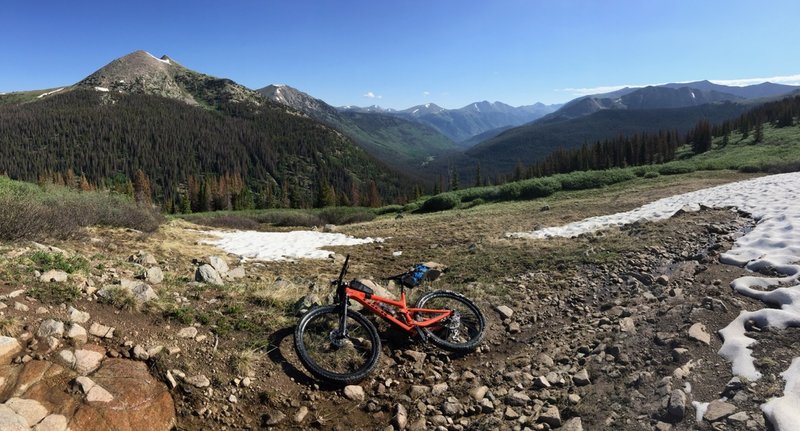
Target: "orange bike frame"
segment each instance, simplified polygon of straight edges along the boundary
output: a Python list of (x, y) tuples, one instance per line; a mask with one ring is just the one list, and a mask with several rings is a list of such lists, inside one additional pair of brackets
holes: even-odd
[[(347, 297), (356, 301), (387, 321), (409, 332), (415, 332), (417, 327), (427, 327), (435, 324), (446, 318), (452, 314), (451, 310), (438, 309), (408, 308), (406, 302), (406, 296), (403, 290), (398, 301), (372, 294), (368, 299), (366, 293), (345, 286), (345, 292)], [(403, 318), (403, 320), (399, 319), (379, 306), (379, 302), (397, 308), (397, 315)], [(421, 321), (414, 320), (412, 315), (419, 312), (430, 314), (435, 314), (432, 317)]]

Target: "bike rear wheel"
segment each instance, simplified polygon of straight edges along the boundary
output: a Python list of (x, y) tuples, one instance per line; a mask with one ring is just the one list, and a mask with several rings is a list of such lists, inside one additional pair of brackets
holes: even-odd
[[(485, 320), (479, 308), (469, 299), (458, 293), (450, 291), (435, 291), (425, 295), (419, 299), (415, 307), (437, 310), (449, 310), (453, 311), (452, 315), (432, 326), (421, 328), (430, 341), (441, 348), (455, 352), (469, 352), (475, 350), (481, 341), (485, 331)], [(437, 313), (416, 312), (413, 316), (415, 320), (420, 321), (436, 316)]]
[(342, 310), (340, 306), (331, 305), (312, 309), (301, 319), (296, 328), (294, 338), (295, 349), (303, 365), (316, 377), (341, 384), (352, 384), (365, 378), (376, 367), (380, 353), (380, 340), (375, 326), (361, 314), (352, 310), (347, 311), (346, 335), (341, 334), (340, 319)]

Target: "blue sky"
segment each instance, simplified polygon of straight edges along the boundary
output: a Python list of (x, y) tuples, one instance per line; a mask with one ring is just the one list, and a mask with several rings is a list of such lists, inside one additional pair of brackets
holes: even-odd
[(35, 1), (13, 0), (0, 4), (0, 92), (56, 87), (73, 84), (115, 58), (142, 48), (157, 56), (166, 54), (190, 68), (216, 76), (227, 77), (254, 89), (276, 82), (291, 85), (333, 105), (372, 105), (399, 108), (430, 102), (452, 109), (480, 100), (501, 101), (514, 105), (564, 102), (580, 94), (622, 85), (640, 85), (708, 79), (737, 84), (741, 79), (778, 77), (781, 82), (800, 84), (800, 59), (797, 48), (800, 37), (800, 1), (607, 0), (589, 1), (478, 0), (370, 1), (325, 0), (261, 1), (250, 0), (208, 1)]

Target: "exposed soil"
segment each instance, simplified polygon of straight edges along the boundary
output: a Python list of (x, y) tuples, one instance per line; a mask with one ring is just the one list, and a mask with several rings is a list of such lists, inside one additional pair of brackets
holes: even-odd
[[(742, 311), (762, 308), (764, 304), (733, 294), (728, 283), (746, 271), (718, 263), (718, 257), (752, 221), (730, 210), (710, 210), (680, 214), (664, 222), (639, 224), (573, 239), (544, 241), (504, 239), (504, 232), (574, 221), (588, 216), (627, 210), (654, 199), (731, 180), (723, 177), (693, 180), (660, 188), (571, 195), (546, 202), (509, 203), (432, 215), (406, 216), (339, 228), (346, 234), (387, 237), (386, 242), (337, 249), (337, 257), (321, 261), (245, 263), (246, 277), (220, 288), (192, 282), (197, 260), (221, 251), (196, 243), (203, 235), (185, 222), (172, 222), (151, 237), (130, 231), (92, 230), (85, 239), (52, 244), (90, 259), (89, 273), (82, 276), (98, 286), (138, 275), (142, 268), (126, 262), (139, 249), (153, 253), (168, 279), (155, 287), (160, 299), (137, 310), (120, 309), (85, 293), (75, 300), (36, 300), (30, 290), (51, 287), (35, 280), (32, 267), (24, 259), (23, 244), (5, 244), (0, 250), (0, 296), (24, 288), (23, 296), (5, 299), (4, 315), (21, 321), (24, 332), (35, 332), (43, 318), (66, 319), (67, 304), (90, 313), (93, 321), (118, 328), (114, 338), (100, 341), (112, 356), (131, 357), (133, 347), (178, 347), (181, 352), (147, 358), (153, 374), (166, 381), (170, 369), (208, 377), (212, 384), (204, 389), (180, 382), (171, 390), (177, 406), (178, 429), (389, 429), (552, 429), (581, 422), (584, 429), (632, 430), (647, 429), (765, 429), (759, 405), (782, 391), (784, 382), (778, 375), (800, 351), (796, 329), (755, 333), (757, 365), (765, 377), (757, 384), (725, 392), (740, 413), (736, 419), (696, 422), (691, 401), (709, 402), (721, 398), (731, 376), (730, 365), (716, 354), (722, 342), (716, 333)], [(315, 380), (306, 373), (293, 352), (294, 301), (311, 291), (324, 298), (346, 252), (352, 256), (351, 275), (376, 278), (401, 272), (416, 262), (434, 260), (451, 268), (439, 281), (411, 293), (413, 299), (430, 290), (444, 288), (463, 292), (480, 304), (489, 324), (484, 342), (477, 352), (460, 357), (421, 343), (382, 325), (383, 358), (379, 369), (361, 384), (367, 396), (363, 402), (346, 399), (341, 388)], [(684, 415), (669, 414), (670, 395), (677, 388), (689, 393)], [(710, 346), (688, 338), (688, 328), (702, 322), (711, 336)], [(195, 324), (199, 338), (178, 338), (179, 329)], [(507, 304), (515, 313), (504, 321), (495, 307)], [(39, 348), (25, 354), (46, 357), (52, 353)], [(30, 305), (27, 313), (14, 308), (15, 300)], [(472, 392), (485, 384), (489, 392), (479, 397)], [(251, 292), (274, 292), (266, 297), (255, 297)], [(553, 408), (558, 408), (559, 420), (552, 419)], [(301, 420), (295, 414), (306, 409), (308, 413)], [(237, 259), (228, 255), (228, 263), (235, 267)]]

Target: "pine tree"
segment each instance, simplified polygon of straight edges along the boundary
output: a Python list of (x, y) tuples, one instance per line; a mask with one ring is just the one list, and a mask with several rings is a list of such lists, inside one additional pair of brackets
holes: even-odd
[(134, 174), (133, 185), (135, 202), (145, 206), (152, 206), (152, 193), (149, 180), (145, 173), (141, 169), (137, 169)]
[(330, 186), (326, 178), (323, 178), (320, 183), (320, 187), (317, 198), (316, 207), (318, 208), (322, 208), (336, 205), (336, 196), (333, 190)]
[(377, 208), (381, 206), (381, 200), (377, 185), (374, 180), (371, 180), (369, 186), (368, 198), (367, 203), (369, 207)]
[(763, 142), (764, 135), (763, 124), (763, 123), (760, 119), (756, 122), (754, 134), (754, 139), (753, 143), (755, 144)]
[(482, 182), (481, 167), (480, 162), (476, 162), (475, 180), (474, 187), (478, 187), (482, 186)]

